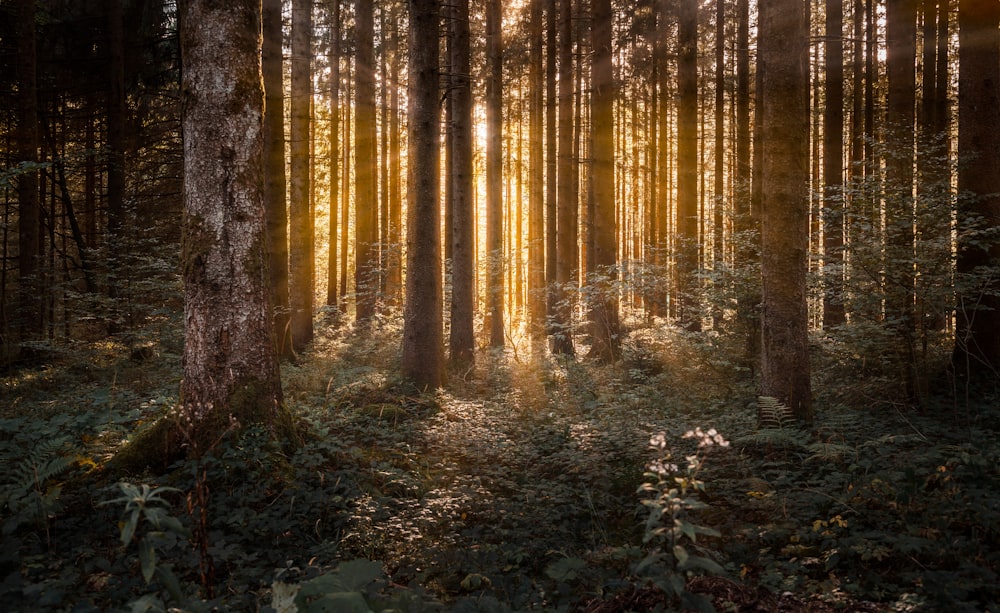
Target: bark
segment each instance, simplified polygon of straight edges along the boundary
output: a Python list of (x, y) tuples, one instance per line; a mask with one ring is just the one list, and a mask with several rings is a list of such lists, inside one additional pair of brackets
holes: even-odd
[(281, 0), (264, 0), (262, 13), (263, 27), (262, 71), (265, 94), (265, 110), (263, 131), (265, 164), (264, 191), (265, 201), (270, 302), (274, 320), (273, 327), (279, 355), (286, 358), (291, 355), (289, 306), (288, 221), (286, 185), (284, 121)]
[[(1000, 222), (1000, 90), (1000, 4), (994, 0), (959, 0), (959, 63), (958, 154), (961, 161), (958, 173), (958, 188), (963, 195), (959, 207), (959, 225), (965, 231), (979, 219), (982, 231), (995, 232)], [(959, 235), (957, 271), (959, 279), (955, 357), (954, 363), (959, 374), (995, 381), (1000, 367), (1000, 301), (996, 267), (1000, 260), (1000, 245), (995, 238), (988, 240), (971, 232), (964, 232)]]
[(328, 166), (330, 175), (329, 198), (329, 239), (327, 293), (326, 304), (336, 312), (340, 310), (338, 295), (338, 237), (340, 194), (340, 85), (341, 25), (340, 0), (333, 0), (330, 9), (331, 13), (330, 44), (328, 59), (330, 67), (329, 105), (330, 123)]
[(289, 297), (290, 307), (290, 335), (293, 351), (300, 352), (313, 340), (313, 301), (315, 278), (314, 247), (314, 221), (310, 204), (310, 103), (312, 96), (311, 54), (312, 0), (294, 0), (292, 4), (292, 21), (290, 127), (289, 257), (290, 279)]
[(389, 255), (387, 267), (387, 301), (394, 306), (401, 305), (402, 285), (402, 215), (400, 135), (399, 108), (399, 81), (400, 65), (399, 40), (399, 20), (394, 4), (390, 14), (389, 51), (390, 58), (389, 75), (390, 92), (389, 97), (389, 201), (388, 205), (389, 217), (389, 237), (388, 241)]
[[(111, 260), (112, 273), (109, 277), (108, 292), (112, 300), (117, 299), (120, 292), (115, 280), (125, 276), (128, 264), (122, 257), (126, 252), (124, 241), (125, 206), (126, 128), (125, 63), (124, 22), (122, 0), (112, 0), (109, 4), (108, 18), (109, 46), (109, 83), (107, 113), (107, 226), (110, 251), (113, 256)], [(112, 321), (110, 330), (114, 330), (119, 321)], [(123, 318), (119, 313), (115, 320)]]
[(374, 314), (378, 283), (376, 276), (378, 272), (377, 231), (378, 204), (375, 186), (376, 174), (376, 137), (374, 41), (373, 4), (370, 0), (356, 0), (356, 32), (355, 151), (355, 251), (356, 319), (359, 324), (367, 325)]
[(617, 288), (617, 263), (614, 149), (614, 116), (615, 88), (613, 68), (613, 53), (612, 14), (610, 0), (592, 0), (592, 47), (593, 51), (591, 116), (593, 213), (592, 223), (593, 241), (593, 256), (597, 278), (592, 282), (591, 333), (592, 344), (591, 355), (602, 362), (615, 362), (620, 356), (620, 330)]
[(409, 163), (407, 235), (407, 258), (406, 293), (402, 347), (402, 374), (420, 387), (434, 389), (441, 385), (443, 380), (443, 354), (439, 170), (439, 113), (438, 108), (439, 86), (439, 0), (409, 0), (410, 14), (409, 51)]
[(502, 188), (503, 184), (502, 113), (502, 64), (503, 60), (502, 33), (502, 14), (500, 0), (488, 0), (486, 8), (487, 77), (486, 84), (486, 202), (487, 218), (486, 237), (487, 259), (487, 303), (486, 324), (489, 331), (489, 343), (491, 347), (503, 347), (505, 343), (504, 324), (504, 290), (503, 207)]
[(573, 75), (572, 0), (561, 0), (559, 22), (558, 136), (558, 160), (556, 242), (557, 257), (553, 341), (553, 352), (572, 356), (575, 352), (571, 327), (573, 297), (569, 290), (573, 287), (577, 267), (578, 241), (577, 222), (578, 204), (575, 196), (573, 118)]
[(449, 349), (451, 363), (458, 365), (468, 365), (474, 360), (475, 256), (475, 230), (472, 117), (473, 113), (473, 101), (471, 87), (471, 56), (469, 0), (458, 0), (453, 4), (454, 16), (452, 23), (454, 34), (451, 43), (452, 82), (450, 90), (452, 113), (452, 123), (450, 127), (451, 178), (451, 239), (452, 287)]
[(846, 320), (843, 298), (844, 294), (844, 251), (843, 134), (844, 130), (843, 39), (843, 0), (827, 0), (825, 24), (826, 68), (826, 103), (823, 122), (823, 180), (825, 203), (823, 211), (824, 265), (826, 269), (824, 276), (823, 324), (826, 329), (843, 324)]
[(886, 7), (888, 92), (886, 118), (888, 141), (886, 165), (886, 261), (885, 265), (886, 285), (886, 316), (897, 337), (899, 359), (906, 394), (911, 400), (916, 398), (915, 348), (914, 225), (913, 192), (915, 77), (916, 45), (916, 0), (887, 0)]
[[(40, 253), (39, 231), (41, 214), (41, 206), (39, 188), (39, 174), (36, 168), (27, 167), (17, 178), (18, 212), (18, 268), (19, 274), (18, 319), (21, 340), (31, 340), (41, 332), (42, 318), (40, 307), (40, 285), (38, 277), (38, 261)], [(34, 0), (20, 0), (17, 4), (17, 45), (18, 111), (16, 141), (18, 162), (33, 164), (38, 163), (39, 137), (36, 62), (36, 37), (35, 16), (36, 4)]]
[(690, 330), (701, 329), (694, 296), (695, 287), (693, 281), (698, 263), (699, 241), (698, 186), (698, 99), (697, 54), (698, 0), (679, 0), (678, 43), (677, 157), (677, 258), (675, 290), (675, 299), (678, 305), (677, 317), (681, 325)]
[(557, 138), (556, 104), (557, 54), (557, 0), (547, 0), (546, 9), (546, 111), (545, 123), (546, 167), (545, 224), (545, 282), (547, 286), (546, 303), (547, 320), (546, 331), (551, 334), (554, 327), (558, 300), (557, 285), (557, 264), (558, 260), (557, 239), (557, 206), (558, 194), (557, 167), (558, 163), (556, 142)]
[(185, 303), (185, 341), (181, 390), (182, 417), (188, 418), (189, 454), (201, 453), (232, 424), (264, 423), (276, 434), (282, 397), (266, 283), (265, 222), (262, 116), (263, 112), (260, 36), (260, 2), (252, 0), (218, 2), (187, 0), (178, 5), (183, 66), (184, 218), (182, 254)]
[(761, 388), (763, 395), (774, 397), (789, 407), (800, 420), (810, 422), (812, 418), (806, 299), (809, 197), (807, 78), (808, 46), (803, 7), (797, 0), (765, 0), (760, 3), (759, 61), (764, 71), (761, 90), (763, 147), (762, 190), (762, 267), (763, 289)]
[(543, 132), (543, 67), (542, 0), (530, 0), (529, 28), (529, 197), (528, 244), (528, 309), (529, 329), (532, 339), (537, 340), (544, 335), (545, 303), (544, 185)]

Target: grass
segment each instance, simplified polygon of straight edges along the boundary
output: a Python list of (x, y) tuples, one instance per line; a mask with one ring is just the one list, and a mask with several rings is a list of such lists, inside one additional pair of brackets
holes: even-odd
[[(297, 599), (300, 611), (361, 605), (370, 610), (671, 610), (701, 594), (717, 610), (994, 610), (1000, 597), (1000, 484), (996, 397), (985, 391), (962, 407), (943, 389), (922, 412), (887, 402), (892, 377), (852, 369), (853, 352), (826, 338), (815, 342), (817, 422), (810, 430), (758, 428), (755, 384), (724, 336), (682, 334), (665, 327), (633, 326), (622, 363), (610, 366), (533, 356), (526, 350), (480, 353), (474, 369), (450, 373), (446, 388), (423, 394), (394, 375), (400, 323), (390, 316), (364, 336), (347, 327), (323, 326), (311, 351), (283, 369), (286, 400), (308, 432), (305, 444), (289, 455), (250, 427), (197, 464), (180, 462), (165, 474), (129, 475), (133, 483), (175, 487), (181, 492), (163, 494), (163, 509), (189, 532), (147, 527), (148, 541), (120, 540), (121, 505), (101, 504), (121, 495), (117, 484), (99, 469), (136, 428), (176, 402), (179, 356), (163, 347), (137, 361), (126, 348), (107, 343), (75, 347), (42, 364), (7, 373), (2, 382), (0, 457), (10, 469), (0, 484), (4, 518), (0, 595), (4, 610), (152, 610), (173, 606), (188, 610), (260, 610)], [(686, 569), (654, 531), (675, 525), (652, 520), (639, 487), (650, 480), (650, 463), (684, 465), (697, 454), (702, 489), (694, 489), (678, 521), (719, 532), (689, 543), (690, 550), (720, 565), (721, 575)], [(686, 431), (714, 428), (733, 443), (726, 449), (700, 450)], [(150, 577), (143, 546), (156, 551), (155, 563), (176, 576), (179, 590), (172, 592), (161, 574)], [(71, 457), (64, 471), (39, 473), (57, 457)], [(42, 451), (39, 441), (66, 438), (67, 444)], [(661, 433), (665, 446), (653, 449), (649, 440)], [(670, 577), (680, 580), (680, 592), (670, 592)], [(40, 449), (38, 457), (26, 458), (25, 448)]]

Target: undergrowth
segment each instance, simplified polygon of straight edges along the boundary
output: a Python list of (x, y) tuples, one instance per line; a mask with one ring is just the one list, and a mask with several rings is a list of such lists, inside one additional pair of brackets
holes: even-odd
[(253, 426), (227, 438), (198, 460), (177, 463), (165, 474), (111, 475), (102, 467), (137, 427), (175, 405), (179, 359), (166, 342), (139, 364), (125, 346), (94, 345), (62, 353), (51, 363), (5, 374), (0, 424), (2, 532), (0, 602), (9, 611), (188, 610), (359, 611), (658, 610), (785, 611), (996, 610), (1000, 594), (1000, 451), (997, 400), (988, 389), (959, 404), (945, 374), (919, 410), (893, 401), (894, 383), (845, 337), (815, 339), (817, 422), (806, 428), (774, 399), (759, 397), (736, 340), (712, 333), (694, 334), (632, 322), (620, 362), (610, 365), (533, 355), (525, 349), (480, 353), (474, 368), (450, 372), (447, 387), (431, 392), (416, 391), (395, 375), (400, 323), (390, 312), (365, 333), (327, 322), (310, 352), (284, 367), (285, 396), (306, 432), (302, 446), (288, 453)]

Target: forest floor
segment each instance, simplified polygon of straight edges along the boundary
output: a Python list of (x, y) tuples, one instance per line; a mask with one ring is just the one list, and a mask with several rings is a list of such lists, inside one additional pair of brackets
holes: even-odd
[(45, 360), (4, 374), (0, 410), (0, 508), (3, 524), (0, 558), (0, 609), (7, 611), (187, 610), (278, 611), (636, 611), (659, 610), (752, 611), (996, 611), (1000, 598), (1000, 404), (994, 391), (968, 394), (932, 388), (920, 410), (904, 406), (892, 373), (831, 339), (816, 339), (814, 362), (817, 422), (805, 430), (781, 406), (756, 397), (752, 374), (734, 356), (736, 343), (710, 334), (688, 335), (666, 327), (633, 326), (621, 363), (603, 366), (585, 360), (535, 359), (523, 349), (479, 354), (475, 368), (452, 373), (445, 389), (422, 393), (399, 382), (393, 371), (398, 352), (399, 322), (388, 319), (364, 336), (346, 327), (322, 327), (312, 350), (282, 369), (286, 402), (301, 420), (302, 441), (282, 447), (253, 426), (226, 438), (202, 460), (180, 462), (162, 474), (112, 475), (105, 466), (124, 441), (175, 403), (180, 373), (177, 333), (157, 335), (139, 348), (108, 342), (51, 349)]

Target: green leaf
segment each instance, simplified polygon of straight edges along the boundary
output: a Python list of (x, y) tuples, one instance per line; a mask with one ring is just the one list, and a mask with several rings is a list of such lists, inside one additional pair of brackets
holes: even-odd
[(181, 588), (178, 580), (168, 565), (158, 565), (155, 570), (155, 574), (158, 579), (163, 585), (175, 602), (182, 603), (186, 600)]
[(152, 544), (148, 538), (144, 538), (139, 543), (139, 557), (143, 576), (147, 584), (152, 580), (156, 567), (156, 553)]
[(371, 583), (385, 576), (382, 566), (380, 562), (363, 559), (357, 559), (344, 562), (339, 565), (336, 571), (347, 591), (360, 591)]
[(302, 613), (373, 613), (363, 596), (357, 592), (343, 592), (328, 594), (314, 601), (299, 609)]
[(713, 575), (725, 575), (725, 570), (716, 562), (709, 558), (701, 556), (687, 556), (685, 560), (679, 563), (678, 568), (682, 570), (701, 570)]
[(564, 557), (548, 565), (546, 569), (546, 575), (557, 581), (571, 581), (577, 577), (578, 572), (586, 568), (587, 564), (584, 560), (574, 557)]
[(121, 538), (122, 544), (127, 546), (131, 541), (134, 535), (138, 523), (139, 515), (138, 509), (134, 509), (125, 521), (121, 529)]
[(684, 568), (687, 563), (689, 558), (689, 554), (683, 546), (678, 544), (673, 546), (673, 554), (678, 564), (678, 568)]

